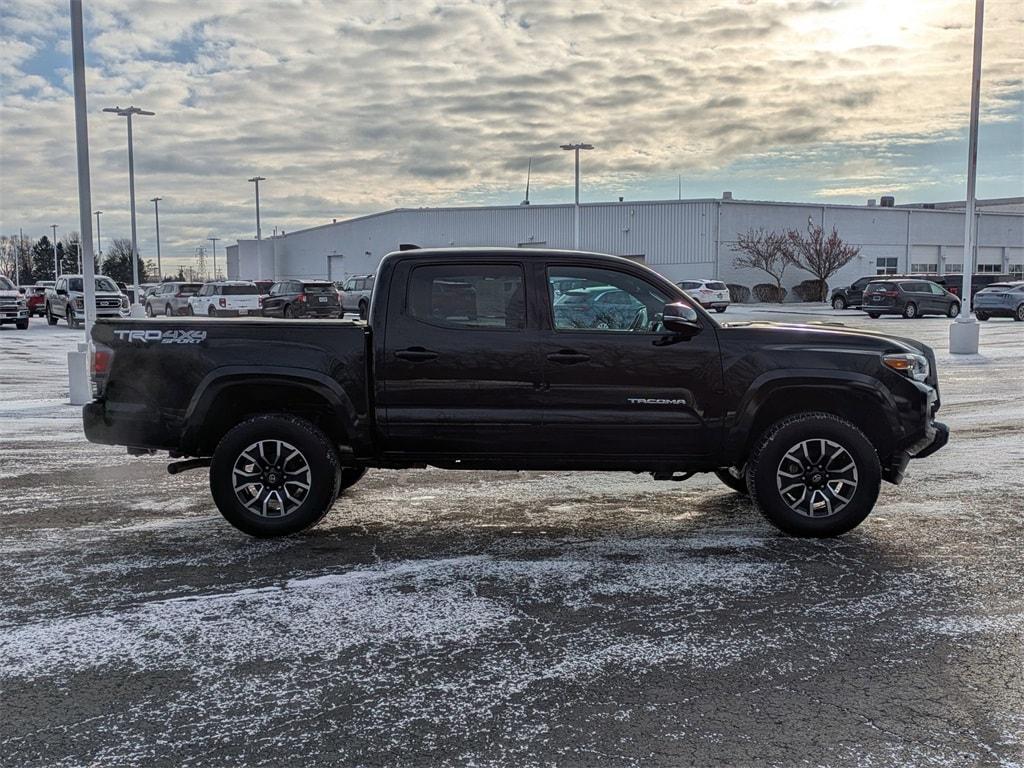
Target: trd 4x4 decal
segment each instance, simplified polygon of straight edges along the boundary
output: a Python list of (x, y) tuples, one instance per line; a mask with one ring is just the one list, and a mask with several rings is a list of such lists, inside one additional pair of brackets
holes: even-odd
[(150, 343), (175, 344), (199, 344), (207, 339), (207, 330), (193, 330), (175, 329), (166, 331), (154, 330), (115, 330), (114, 334), (122, 341)]

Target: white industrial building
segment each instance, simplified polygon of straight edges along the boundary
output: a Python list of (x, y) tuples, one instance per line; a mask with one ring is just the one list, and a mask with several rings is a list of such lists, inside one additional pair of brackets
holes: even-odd
[[(769, 230), (806, 229), (809, 219), (830, 230), (834, 224), (843, 239), (861, 247), (860, 256), (829, 282), (844, 285), (863, 275), (928, 271), (956, 272), (963, 268), (964, 203), (945, 203), (893, 206), (890, 198), (883, 201), (889, 205), (832, 205), (735, 200), (726, 192), (721, 199), (610, 202), (580, 204), (580, 249), (615, 254), (639, 260), (674, 281), (689, 278), (713, 278), (749, 286), (770, 280), (764, 273), (734, 268), (736, 235), (755, 227)], [(573, 204), (397, 209), (273, 236), (263, 240), (243, 240), (228, 249), (228, 276), (248, 279), (327, 278), (338, 281), (350, 275), (374, 273), (381, 258), (406, 243), (423, 247), (474, 246), (573, 248), (574, 208)], [(979, 271), (1023, 273), (1024, 265), (1024, 198), (979, 201), (977, 219), (977, 262)], [(785, 275), (787, 287), (812, 277), (792, 267)]]

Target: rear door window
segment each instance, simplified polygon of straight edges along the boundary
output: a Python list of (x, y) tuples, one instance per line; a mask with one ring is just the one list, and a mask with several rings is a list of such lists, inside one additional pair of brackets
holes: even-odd
[(521, 266), (498, 264), (459, 264), (455, 265), (427, 265), (414, 267), (409, 278), (406, 306), (409, 316), (423, 322), (444, 327), (471, 329), (519, 330), (525, 327), (526, 315), (525, 278)]

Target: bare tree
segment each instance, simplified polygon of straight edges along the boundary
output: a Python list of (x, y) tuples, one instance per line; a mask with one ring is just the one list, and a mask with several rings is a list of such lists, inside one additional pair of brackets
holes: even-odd
[(819, 283), (819, 301), (827, 300), (827, 280), (859, 255), (860, 248), (844, 242), (839, 236), (836, 227), (826, 236), (822, 227), (809, 223), (806, 237), (796, 230), (789, 230), (787, 237), (789, 244), (789, 260), (794, 266), (815, 276)]
[(16, 261), (18, 257), (18, 243), (14, 237), (5, 236), (0, 236), (0, 274), (7, 276), (14, 282), (16, 273)]
[(751, 228), (745, 234), (740, 234), (731, 249), (741, 255), (734, 259), (734, 267), (761, 270), (772, 277), (778, 290), (777, 295), (780, 304), (784, 295), (782, 281), (785, 270), (792, 262), (790, 240), (787, 234), (767, 231), (763, 228)]

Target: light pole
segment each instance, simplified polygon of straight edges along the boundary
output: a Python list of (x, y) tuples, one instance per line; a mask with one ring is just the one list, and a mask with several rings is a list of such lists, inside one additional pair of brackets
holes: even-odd
[(97, 209), (94, 213), (96, 218), (97, 234), (97, 257), (102, 256), (101, 242), (100, 219), (100, 215), (104, 212)]
[(53, 232), (52, 246), (54, 254), (55, 274), (55, 280), (60, 277), (59, 271), (59, 267), (57, 251), (57, 237), (56, 232), (58, 225), (53, 224), (51, 228)]
[(137, 237), (135, 195), (133, 145), (132, 117), (136, 115), (153, 116), (154, 112), (131, 106), (127, 108), (116, 106), (112, 108), (104, 108), (103, 111), (116, 114), (127, 118), (128, 153), (129, 169), (131, 232), (131, 242), (133, 262), (133, 277), (135, 288), (133, 295), (136, 310), (140, 306), (139, 301), (140, 296), (139, 285), (139, 258), (137, 246)]
[(976, 0), (969, 136), (964, 245), (960, 314), (950, 326), (949, 335), (949, 350), (951, 354), (977, 354), (979, 347), (979, 323), (971, 313), (972, 287), (974, 267), (974, 246), (976, 242), (975, 199), (981, 69), (984, 10), (984, 0)]
[(216, 254), (216, 242), (221, 238), (214, 237), (210, 237), (206, 239), (212, 242), (213, 273), (213, 279), (217, 281)]
[(150, 200), (154, 203), (155, 214), (156, 234), (156, 244), (157, 262), (159, 279), (158, 282), (162, 282), (163, 277), (161, 261), (160, 242), (159, 217), (158, 202), (163, 199), (159, 197), (155, 197)]
[(580, 178), (580, 150), (594, 150), (594, 145), (583, 143), (568, 144), (560, 145), (561, 150), (570, 150), (575, 152), (575, 194), (574, 217), (574, 249), (579, 249), (580, 231), (580, 213), (579, 200)]
[(259, 182), (267, 179), (258, 175), (248, 179), (249, 182), (255, 184), (256, 217), (257, 235), (257, 265), (258, 279), (262, 279), (262, 260), (260, 248), (261, 236), (260, 213), (259, 188)]

